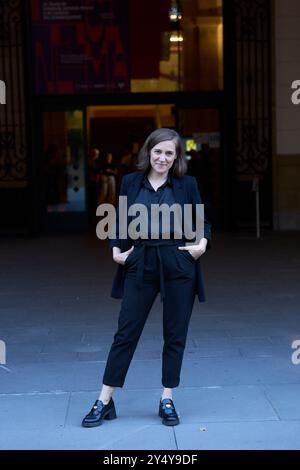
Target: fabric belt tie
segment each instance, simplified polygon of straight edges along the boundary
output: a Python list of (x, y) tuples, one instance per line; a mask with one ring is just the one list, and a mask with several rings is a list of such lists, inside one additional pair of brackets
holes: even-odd
[(160, 249), (161, 246), (174, 245), (181, 246), (185, 243), (181, 240), (172, 240), (168, 239), (168, 240), (157, 241), (149, 240), (143, 240), (138, 242), (134, 245), (142, 247), (141, 249), (137, 263), (137, 268), (136, 281), (137, 288), (141, 288), (143, 284), (144, 278), (145, 254), (145, 250), (147, 246), (151, 246), (155, 248), (157, 257), (159, 264), (159, 273), (160, 293), (160, 297), (162, 302), (165, 297), (165, 283), (164, 276), (162, 259)]

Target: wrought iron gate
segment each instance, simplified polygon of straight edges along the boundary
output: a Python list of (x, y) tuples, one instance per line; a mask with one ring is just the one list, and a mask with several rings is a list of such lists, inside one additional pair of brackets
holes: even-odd
[(25, 201), (29, 202), (28, 173), (28, 153), (27, 136), (25, 83), (24, 62), (24, 43), (23, 6), (21, 0), (0, 0), (0, 79), (6, 84), (6, 104), (0, 105), (0, 193), (1, 227), (15, 227), (26, 222), (24, 216), (19, 214), (28, 212), (28, 207), (24, 207)]
[(255, 222), (255, 200), (253, 192), (253, 180), (259, 181), (261, 218), (264, 225), (271, 226), (272, 216), (272, 175), (271, 171), (272, 153), (272, 106), (271, 29), (272, 13), (270, 0), (235, 0), (231, 2), (224, 2), (226, 8), (224, 21), (228, 34), (225, 38), (225, 73), (226, 77), (225, 90), (227, 94), (228, 126), (231, 142), (228, 147), (232, 153), (231, 157), (232, 185), (230, 201), (234, 226), (252, 226)]

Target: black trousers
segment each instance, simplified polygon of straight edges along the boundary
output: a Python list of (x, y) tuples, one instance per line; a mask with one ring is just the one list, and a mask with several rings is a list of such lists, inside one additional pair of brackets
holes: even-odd
[(190, 318), (192, 313), (195, 296), (195, 260), (191, 254), (186, 251), (179, 250), (177, 246), (185, 246), (181, 240), (162, 240), (155, 243), (145, 242), (137, 243), (125, 263), (125, 276), (124, 291), (118, 323), (118, 328), (108, 356), (103, 378), (103, 384), (115, 387), (122, 387), (129, 367), (149, 313), (159, 291), (161, 292), (161, 299), (163, 303), (163, 333), (164, 343), (162, 355), (162, 383), (164, 387), (171, 388), (177, 387), (180, 382), (180, 374)]

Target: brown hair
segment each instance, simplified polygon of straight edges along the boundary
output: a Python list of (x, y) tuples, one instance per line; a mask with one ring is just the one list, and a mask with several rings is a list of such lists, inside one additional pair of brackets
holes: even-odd
[(138, 157), (138, 161), (136, 165), (137, 169), (141, 171), (147, 172), (151, 169), (150, 158), (150, 152), (153, 147), (159, 143), (165, 141), (170, 140), (174, 141), (175, 145), (176, 153), (176, 158), (170, 170), (174, 176), (178, 177), (182, 177), (187, 171), (187, 164), (185, 158), (185, 152), (184, 148), (183, 143), (178, 133), (174, 130), (166, 128), (159, 128), (152, 132), (147, 138), (139, 152)]

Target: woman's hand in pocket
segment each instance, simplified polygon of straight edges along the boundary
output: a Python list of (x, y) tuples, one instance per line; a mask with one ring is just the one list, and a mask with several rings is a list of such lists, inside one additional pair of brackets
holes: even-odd
[(200, 244), (194, 245), (183, 246), (177, 247), (181, 250), (185, 250), (189, 252), (192, 257), (196, 260), (202, 256), (206, 251), (207, 241), (207, 239), (203, 238), (202, 238), (199, 243)]
[(134, 246), (132, 246), (129, 250), (122, 252), (120, 252), (118, 248), (114, 247), (113, 252), (113, 260), (117, 263), (123, 265), (125, 264), (127, 258), (133, 250), (134, 248)]

